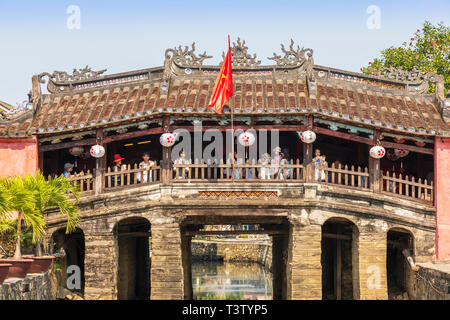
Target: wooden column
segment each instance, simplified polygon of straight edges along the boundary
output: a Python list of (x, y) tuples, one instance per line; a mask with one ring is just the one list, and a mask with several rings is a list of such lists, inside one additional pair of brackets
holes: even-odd
[[(303, 147), (303, 164), (305, 168), (305, 177), (306, 182), (310, 182), (313, 181), (312, 164), (311, 166), (313, 155), (313, 144), (311, 143), (302, 143)], [(311, 116), (307, 116), (306, 119), (306, 126), (307, 130), (312, 130), (313, 128), (313, 117)]]
[[(381, 188), (382, 180), (382, 174), (380, 166), (380, 159), (375, 159), (368, 155), (369, 159), (369, 177), (370, 181), (371, 189), (374, 192), (380, 192)], [(375, 144), (377, 143), (380, 133), (378, 130), (374, 130), (374, 140)]]
[[(97, 158), (96, 161), (96, 167), (94, 171), (94, 187), (95, 195), (101, 194), (103, 189), (103, 180), (105, 168), (104, 163), (105, 165), (106, 159), (106, 151), (105, 154), (102, 158)], [(96, 138), (97, 144), (102, 145), (103, 145), (103, 140), (104, 136), (103, 133), (103, 129), (99, 128), (101, 129), (97, 129), (96, 134)]]
[[(336, 241), (336, 254), (335, 265), (336, 263), (335, 270), (335, 291), (337, 301), (342, 299), (342, 246), (341, 239), (337, 238)], [(341, 235), (341, 225), (337, 223), (337, 234)]]
[[(164, 185), (165, 184), (169, 183), (171, 179), (171, 157), (170, 152), (171, 154), (171, 148), (169, 147), (164, 147), (163, 145), (162, 149), (162, 153), (161, 174), (161, 181)], [(167, 133), (170, 132), (170, 117), (166, 115), (163, 119), (163, 133)]]
[(181, 237), (182, 255), (182, 259), (184, 279), (184, 300), (193, 300), (192, 274), (192, 266), (191, 245), (191, 241), (192, 237), (183, 235)]
[[(302, 143), (303, 145), (303, 164), (305, 165), (309, 164), (312, 160), (313, 156), (313, 144), (309, 143)], [(306, 126), (307, 130), (313, 130), (313, 117), (311, 116), (307, 116), (306, 119)]]
[(44, 169), (44, 152), (38, 152), (38, 168), (41, 172), (43, 175)]

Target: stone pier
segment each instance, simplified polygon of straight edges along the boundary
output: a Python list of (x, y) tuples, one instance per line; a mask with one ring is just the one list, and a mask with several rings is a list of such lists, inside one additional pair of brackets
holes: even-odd
[(151, 274), (151, 299), (159, 299), (180, 300), (184, 299), (184, 275), (182, 259), (182, 242), (179, 223), (174, 221), (152, 221), (151, 227), (152, 237), (152, 251)]

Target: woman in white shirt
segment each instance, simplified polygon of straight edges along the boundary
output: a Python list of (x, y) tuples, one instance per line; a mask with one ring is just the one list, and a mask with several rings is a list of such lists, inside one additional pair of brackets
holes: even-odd
[(149, 182), (153, 182), (152, 175), (153, 177), (151, 168), (155, 166), (155, 162), (150, 160), (150, 156), (148, 152), (144, 152), (142, 156), (143, 161), (139, 164), (139, 168), (141, 169), (145, 169), (142, 173), (138, 171), (137, 178), (138, 182), (146, 183)]

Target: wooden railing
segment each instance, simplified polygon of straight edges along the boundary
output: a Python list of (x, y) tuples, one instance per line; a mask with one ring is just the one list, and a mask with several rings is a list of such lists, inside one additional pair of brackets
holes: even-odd
[(122, 166), (120, 171), (118, 167), (108, 167), (106, 171), (103, 176), (103, 189), (106, 190), (122, 188), (133, 186), (139, 186), (158, 183), (161, 181), (161, 173), (160, 166), (156, 165), (149, 168), (150, 169), (143, 168), (139, 168), (136, 163), (132, 168), (131, 165), (126, 165)]
[(125, 166), (120, 170), (116, 167), (109, 167), (101, 174), (97, 175), (88, 171), (83, 175), (70, 178), (74, 185), (79, 186), (83, 194), (93, 193), (97, 194), (107, 191), (159, 183), (198, 182), (271, 183), (308, 182), (342, 186), (349, 188), (388, 194), (394, 196), (398, 196), (409, 199), (414, 199), (433, 204), (434, 194), (433, 183), (426, 180), (416, 179), (411, 176), (404, 176), (391, 173), (381, 174), (375, 184), (373, 175), (369, 171), (367, 167), (359, 167), (338, 164), (329, 166), (326, 162), (323, 166), (316, 167), (313, 162), (304, 167), (298, 159), (289, 164), (277, 165), (270, 164), (266, 165), (254, 162), (232, 164), (221, 161), (217, 163), (208, 163), (203, 160), (188, 164), (174, 164), (170, 166), (164, 166), (156, 164), (148, 170), (140, 168), (136, 163), (133, 167), (129, 165)]
[(245, 163), (238, 163), (233, 165), (229, 163), (224, 163), (223, 160), (218, 163), (208, 163), (203, 160), (190, 164), (173, 164), (172, 181), (175, 182), (186, 181), (186, 180), (195, 182), (203, 181), (207, 182), (232, 180), (242, 182), (257, 182), (261, 180), (267, 182), (284, 180), (285, 182), (294, 181), (299, 182), (304, 181), (303, 172), (304, 168), (298, 159), (293, 163), (280, 165), (263, 165), (254, 161)]
[(395, 172), (391, 174), (387, 171), (386, 174), (383, 174), (383, 181), (381, 187), (381, 191), (388, 194), (397, 196), (401, 196), (409, 198), (413, 198), (422, 200), (426, 202), (433, 202), (434, 196), (434, 190), (432, 181), (428, 182), (427, 179), (423, 180), (419, 178), (416, 182), (415, 177), (406, 175), (404, 177), (402, 174), (396, 175)]
[(70, 177), (69, 179), (72, 183), (74, 186), (78, 186), (80, 191), (83, 193), (93, 192), (94, 190), (94, 178), (92, 173), (91, 173), (89, 169), (86, 173), (81, 173), (81, 175)]
[(362, 189), (370, 189), (369, 173), (367, 167), (362, 168), (359, 166), (355, 168), (353, 165), (349, 167), (347, 165), (343, 166), (340, 164), (335, 165), (333, 162), (330, 168), (326, 164), (323, 168), (325, 178), (320, 174), (320, 168), (315, 170), (319, 170), (318, 174), (314, 172), (314, 180), (318, 179), (317, 178), (317, 174), (320, 178), (324, 178), (326, 180), (320, 179), (321, 181), (329, 184), (344, 185), (344, 186)]

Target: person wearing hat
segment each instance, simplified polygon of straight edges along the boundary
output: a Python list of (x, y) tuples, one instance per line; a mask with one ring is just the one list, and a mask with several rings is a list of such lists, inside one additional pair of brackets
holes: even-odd
[[(126, 165), (122, 165), (122, 160), (125, 160), (125, 158), (121, 157), (120, 154), (115, 154), (113, 158), (114, 158), (113, 162), (114, 162), (112, 170), (114, 172), (118, 172), (126, 169)], [(118, 176), (112, 176), (112, 181), (113, 185), (115, 182), (115, 186), (119, 186), (121, 183), (121, 179), (120, 175), (116, 175)]]
[(65, 163), (64, 167), (64, 171), (63, 173), (64, 177), (69, 178), (72, 174), (74, 166), (74, 164), (70, 163)]

